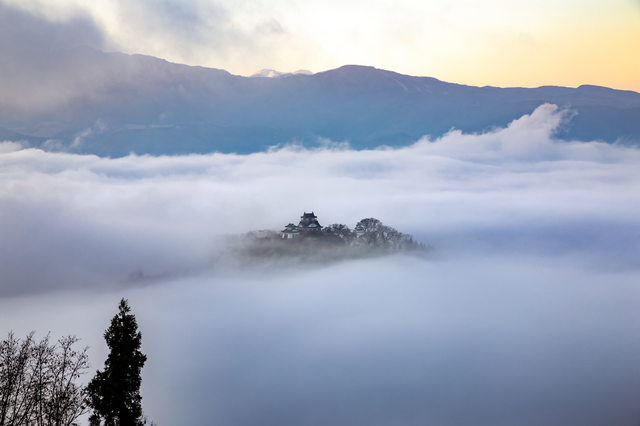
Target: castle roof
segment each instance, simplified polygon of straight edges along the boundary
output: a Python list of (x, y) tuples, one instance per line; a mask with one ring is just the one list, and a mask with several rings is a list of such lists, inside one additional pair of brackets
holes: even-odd
[(289, 224), (285, 226), (285, 229), (280, 233), (289, 234), (296, 234), (300, 233), (297, 226), (292, 223), (289, 223)]
[(303, 216), (301, 216), (301, 219), (298, 225), (298, 229), (306, 230), (310, 229), (314, 230), (318, 230), (323, 228), (319, 223), (316, 216), (313, 212), (310, 213), (304, 212)]

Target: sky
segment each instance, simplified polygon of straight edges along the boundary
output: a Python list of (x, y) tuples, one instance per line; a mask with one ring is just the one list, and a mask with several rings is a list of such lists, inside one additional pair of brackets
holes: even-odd
[[(93, 369), (101, 368), (108, 351), (102, 337), (121, 297), (128, 299), (139, 324), (148, 361), (143, 370), (143, 409), (157, 424), (281, 425), (541, 425), (630, 425), (640, 421), (640, 314), (637, 308), (640, 298), (640, 152), (637, 148), (589, 141), (559, 142), (552, 132), (571, 118), (571, 113), (545, 104), (503, 128), (472, 136), (454, 130), (437, 140), (422, 139), (405, 148), (356, 151), (328, 140), (322, 148), (306, 149), (291, 145), (248, 155), (129, 156), (116, 159), (24, 148), (17, 142), (0, 142), (0, 324), (20, 337), (35, 329), (38, 336), (75, 334), (88, 346)], [(358, 220), (371, 216), (436, 248), (428, 257), (394, 256), (321, 265), (279, 263), (242, 265), (226, 251), (225, 239), (255, 229), (280, 229), (307, 211), (315, 211), (321, 224), (344, 223), (353, 228)]]
[(379, 0), (360, 0), (315, 2), (307, 0), (248, 0), (241, 2), (229, 0), (145, 0), (141, 1), (107, 0), (99, 2), (83, 0), (3, 0), (0, 4), (17, 9), (58, 25), (85, 26), (78, 38), (88, 37), (87, 42), (105, 50), (152, 55), (174, 62), (225, 69), (234, 74), (248, 75), (265, 68), (288, 72), (304, 69), (318, 72), (349, 64), (367, 65), (411, 75), (428, 76), (455, 83), (477, 85), (537, 87), (543, 85), (578, 86), (586, 83), (640, 92), (640, 2), (636, 0), (542, 0), (535, 2), (516, 0), (459, 0), (454, 2), (406, 0), (387, 2)]

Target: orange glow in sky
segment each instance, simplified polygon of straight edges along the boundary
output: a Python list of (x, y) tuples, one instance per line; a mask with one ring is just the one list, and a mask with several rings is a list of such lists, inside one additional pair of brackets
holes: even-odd
[(461, 0), (449, 2), (430, 0), (400, 0), (393, 2), (378, 0), (328, 0), (321, 2), (309, 0), (245, 0), (174, 0), (133, 2), (122, 0), (5, 0), (5, 2), (54, 20), (61, 20), (80, 14), (89, 15), (105, 34), (107, 50), (153, 55), (170, 61), (225, 69), (235, 74), (248, 75), (265, 67), (287, 72), (303, 69), (317, 72), (349, 64), (369, 65), (411, 75), (435, 77), (446, 81), (472, 85), (515, 86), (533, 87), (543, 85), (576, 86), (590, 84), (640, 91), (640, 0), (539, 0), (535, 2), (520, 0)]

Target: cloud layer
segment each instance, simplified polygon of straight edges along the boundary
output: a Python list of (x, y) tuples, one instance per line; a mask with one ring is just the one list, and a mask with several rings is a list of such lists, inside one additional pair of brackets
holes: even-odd
[[(161, 424), (298, 425), (388, 424), (503, 425), (632, 424), (640, 418), (640, 343), (637, 339), (640, 213), (640, 152), (633, 148), (590, 142), (558, 143), (552, 136), (568, 113), (549, 104), (505, 127), (479, 136), (453, 131), (437, 140), (424, 139), (407, 148), (358, 151), (328, 141), (323, 149), (311, 150), (288, 146), (246, 156), (219, 154), (172, 157), (131, 156), (117, 159), (20, 149), (15, 143), (0, 144), (0, 323), (20, 334), (32, 329), (57, 334), (76, 333), (90, 345), (96, 369), (107, 354), (100, 337), (121, 296), (128, 297), (140, 323), (149, 360), (144, 372), (144, 404), (149, 415)], [(338, 222), (353, 226), (360, 218), (373, 216), (438, 248), (429, 261), (406, 257), (348, 262), (328, 267), (236, 270), (219, 262), (219, 235), (258, 229), (279, 229), (306, 211), (315, 211), (322, 225)]]

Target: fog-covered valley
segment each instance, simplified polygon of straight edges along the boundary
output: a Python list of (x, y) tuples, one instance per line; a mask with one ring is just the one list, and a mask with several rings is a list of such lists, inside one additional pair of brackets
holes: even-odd
[[(101, 336), (121, 297), (128, 297), (143, 334), (143, 349), (149, 359), (143, 371), (143, 405), (146, 413), (160, 424), (284, 425), (423, 424), (464, 425), (565, 425), (636, 424), (640, 416), (639, 312), (640, 152), (634, 147), (590, 141), (560, 142), (553, 135), (572, 118), (570, 110), (544, 105), (504, 127), (478, 135), (452, 131), (437, 139), (423, 138), (406, 147), (356, 151), (345, 144), (328, 140), (314, 150), (292, 144), (250, 155), (220, 154), (108, 158), (24, 148), (15, 141), (0, 144), (0, 324), (22, 336), (32, 329), (43, 335), (77, 334), (89, 346), (93, 368), (99, 368), (108, 351)], [(398, 255), (328, 264), (278, 264), (239, 268), (224, 257), (224, 237), (258, 229), (280, 230), (306, 211), (314, 211), (322, 225), (345, 223), (351, 226), (364, 217), (374, 217), (436, 248), (428, 258)]]

